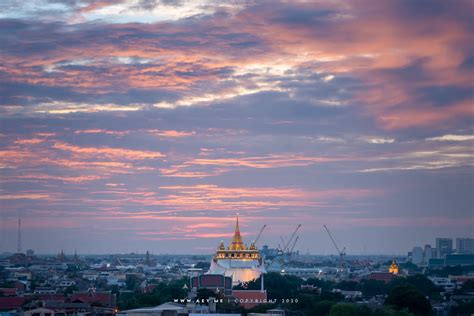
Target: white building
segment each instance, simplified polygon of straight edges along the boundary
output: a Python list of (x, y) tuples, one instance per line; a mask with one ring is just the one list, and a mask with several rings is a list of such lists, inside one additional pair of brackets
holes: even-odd
[(54, 310), (49, 309), (45, 308), (37, 308), (35, 309), (24, 311), (23, 316), (54, 316), (55, 314)]

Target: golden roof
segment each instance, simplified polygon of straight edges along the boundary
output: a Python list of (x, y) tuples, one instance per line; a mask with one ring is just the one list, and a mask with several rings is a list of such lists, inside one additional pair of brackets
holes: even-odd
[(399, 268), (395, 261), (396, 260), (392, 260), (392, 262), (389, 268), (389, 272), (394, 274), (398, 274), (399, 272)]
[(244, 244), (243, 243), (242, 238), (240, 233), (239, 224), (239, 220), (237, 215), (236, 225), (234, 235), (232, 239), (232, 242), (229, 248), (231, 250), (245, 250), (246, 248)]
[(226, 249), (222, 240), (219, 245), (215, 256), (214, 257), (214, 261), (221, 259), (252, 260), (261, 260), (261, 258), (258, 250), (253, 242), (251, 244), (248, 248), (243, 242), (240, 232), (238, 215), (237, 217), (236, 224), (234, 234), (232, 239), (232, 243)]

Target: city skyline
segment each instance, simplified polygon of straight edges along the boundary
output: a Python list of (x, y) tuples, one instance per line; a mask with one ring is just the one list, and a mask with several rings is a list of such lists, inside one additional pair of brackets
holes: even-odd
[(245, 243), (249, 244), (264, 224), (268, 225), (259, 242), (274, 247), (302, 223), (296, 249), (314, 254), (335, 254), (333, 246), (322, 225), (327, 224), (337, 241), (350, 254), (405, 254), (415, 246), (434, 245), (436, 237), (474, 237), (473, 162), (473, 39), (472, 4), (468, 1), (370, 1), (294, 2), (132, 1), (71, 1), (37, 0), (27, 4), (6, 0), (0, 6), (0, 252), (17, 250), (18, 218), (22, 219), (22, 247), (41, 253), (57, 253), (61, 248), (70, 253), (123, 253), (132, 252), (212, 254), (220, 241), (232, 238), (235, 216), (240, 213), (240, 227)]

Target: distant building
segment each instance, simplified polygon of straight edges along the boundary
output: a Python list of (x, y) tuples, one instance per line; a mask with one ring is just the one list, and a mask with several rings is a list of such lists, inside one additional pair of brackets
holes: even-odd
[(446, 255), (445, 261), (445, 265), (447, 266), (466, 265), (474, 265), (474, 254), (448, 254), (450, 255)]
[(429, 277), (430, 280), (438, 287), (442, 288), (444, 292), (453, 292), (456, 288), (456, 283), (451, 281), (451, 279), (443, 277)]
[(53, 316), (55, 315), (55, 311), (54, 310), (40, 307), (35, 309), (25, 311), (23, 314), (25, 316)]
[(426, 244), (424, 247), (423, 259), (423, 263), (426, 264), (428, 264), (431, 258), (436, 258), (436, 249), (432, 248), (433, 247), (429, 244)]
[(454, 253), (453, 252), (453, 239), (451, 238), (436, 238), (436, 247), (437, 257), (442, 259), (446, 257), (446, 255)]
[(116, 306), (116, 294), (114, 294), (110, 291), (96, 291), (92, 289), (88, 289), (90, 290), (84, 292), (80, 291), (74, 291), (70, 298), (71, 302), (78, 302), (94, 304), (99, 304), (104, 307), (115, 308)]
[(18, 292), (17, 288), (0, 288), (0, 295), (3, 295), (5, 297), (12, 297), (17, 296)]
[(456, 238), (456, 253), (463, 254), (474, 254), (474, 238)]
[(278, 255), (278, 249), (274, 248), (269, 248), (269, 246), (267, 245), (263, 245), (261, 251), (260, 251), (263, 256), (266, 257), (274, 257)]
[(8, 311), (19, 310), (24, 305), (28, 298), (24, 297), (0, 297), (0, 311)]
[(34, 291), (34, 294), (56, 294), (56, 290), (54, 288), (48, 287), (36, 287)]
[(428, 264), (429, 268), (439, 269), (444, 267), (445, 259), (433, 258), (429, 260)]
[(189, 315), (189, 310), (185, 307), (187, 306), (182, 304), (171, 302), (167, 302), (155, 307), (151, 307), (141, 308), (123, 311), (116, 315), (123, 316), (155, 316), (176, 315)]
[(392, 281), (396, 276), (393, 274), (389, 272), (373, 272), (368, 275), (368, 279), (373, 280), (382, 281), (386, 283), (388, 283)]
[(423, 249), (420, 247), (414, 247), (412, 251), (412, 260), (411, 260), (413, 264), (419, 265), (423, 263)]
[(212, 290), (217, 292), (221, 292), (225, 295), (232, 295), (232, 278), (219, 274), (215, 275), (211, 274), (202, 274), (204, 275), (195, 276), (190, 278), (190, 288), (194, 291), (196, 291), (203, 288)]
[(348, 300), (355, 300), (362, 297), (362, 292), (360, 291), (352, 291), (337, 289), (333, 289), (332, 292), (335, 293), (339, 293), (344, 296), (345, 299)]
[(258, 290), (233, 290), (231, 295), (235, 298), (235, 302), (247, 309), (249, 309), (267, 301), (267, 295), (266, 291)]
[(469, 280), (474, 280), (474, 275), (462, 275), (458, 276), (449, 276), (449, 279), (456, 283), (456, 284), (461, 285), (465, 282)]

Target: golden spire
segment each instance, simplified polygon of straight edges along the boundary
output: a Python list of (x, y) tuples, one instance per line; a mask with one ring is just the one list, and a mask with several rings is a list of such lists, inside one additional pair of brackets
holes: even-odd
[(237, 216), (236, 225), (234, 235), (232, 239), (232, 243), (230, 246), (230, 250), (245, 250), (245, 247), (243, 243), (242, 238), (240, 234), (239, 223), (239, 219), (237, 214)]
[(389, 272), (393, 274), (398, 274), (399, 272), (399, 268), (395, 260), (392, 260), (392, 262), (389, 268)]

